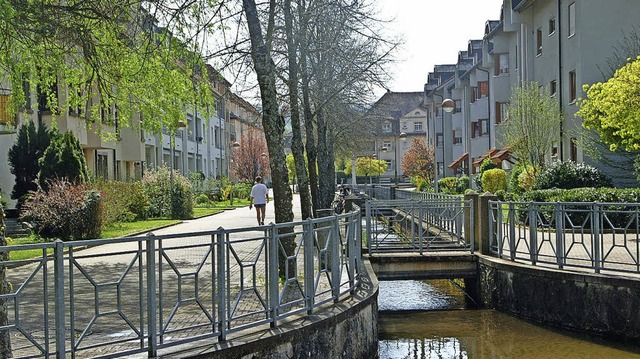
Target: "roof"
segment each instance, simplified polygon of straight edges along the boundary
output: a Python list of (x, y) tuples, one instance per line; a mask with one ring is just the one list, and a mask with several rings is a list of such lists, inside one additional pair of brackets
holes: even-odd
[(457, 168), (459, 165), (469, 157), (469, 153), (467, 152), (463, 153), (463, 154), (450, 164), (447, 166), (451, 169)]
[(367, 112), (367, 117), (380, 121), (385, 120), (392, 121), (394, 133), (398, 131), (398, 123), (400, 118), (411, 111), (421, 106), (424, 94), (422, 91), (418, 92), (395, 92), (387, 91)]

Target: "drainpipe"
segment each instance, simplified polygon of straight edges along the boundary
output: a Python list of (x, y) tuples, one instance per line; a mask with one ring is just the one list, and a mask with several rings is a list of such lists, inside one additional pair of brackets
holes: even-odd
[[(558, 36), (558, 85), (557, 90), (559, 107), (561, 112), (563, 111), (563, 79), (562, 75), (563, 71), (562, 52), (562, 13), (561, 0), (557, 0), (557, 14), (558, 24), (557, 28)], [(563, 130), (564, 123), (564, 119), (560, 124), (560, 132), (559, 155), (560, 161), (564, 160), (563, 142), (564, 128)]]

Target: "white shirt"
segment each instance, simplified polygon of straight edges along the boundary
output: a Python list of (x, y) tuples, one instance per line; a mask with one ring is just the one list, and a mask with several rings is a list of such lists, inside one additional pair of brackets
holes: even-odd
[(266, 199), (268, 195), (268, 190), (267, 186), (261, 183), (258, 183), (252, 187), (251, 193), (250, 197), (254, 199), (254, 204), (266, 204)]

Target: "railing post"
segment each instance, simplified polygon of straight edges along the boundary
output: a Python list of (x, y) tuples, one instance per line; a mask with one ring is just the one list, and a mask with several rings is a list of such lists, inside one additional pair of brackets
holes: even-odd
[(148, 357), (157, 357), (157, 352), (158, 341), (157, 334), (157, 309), (156, 286), (156, 262), (155, 255), (156, 249), (155, 236), (152, 232), (146, 235), (146, 258), (147, 264), (146, 269), (147, 297), (148, 335)]
[(558, 202), (556, 202), (554, 207), (556, 234), (556, 257), (558, 266), (561, 270), (563, 268), (564, 260), (564, 231), (563, 229), (564, 225), (563, 206)]
[(426, 225), (428, 231), (428, 228), (429, 224), (424, 221), (424, 214), (423, 210), (424, 204), (421, 202), (417, 202), (418, 209), (419, 213), (418, 224), (419, 228), (418, 229), (419, 253), (423, 255), (424, 247), (424, 226)]
[(268, 233), (268, 261), (269, 259), (268, 268), (268, 288), (269, 292), (268, 296), (269, 300), (269, 306), (271, 323), (271, 327), (273, 328), (277, 327), (277, 322), (279, 303), (279, 277), (278, 272), (279, 260), (278, 262), (279, 255), (278, 251), (279, 247), (279, 242), (278, 231), (276, 225), (272, 223), (270, 226)]
[(490, 201), (498, 200), (496, 196), (490, 193), (486, 193), (481, 195), (478, 207), (479, 211), (478, 217), (479, 219), (479, 227), (480, 235), (478, 239), (480, 251), (481, 254), (490, 255), (490, 249), (489, 245), (490, 239), (493, 234), (490, 230), (490, 220), (489, 213), (491, 210)]
[(226, 252), (226, 232), (222, 226), (217, 229), (215, 248), (216, 246), (216, 255), (217, 263), (216, 267), (217, 273), (216, 280), (217, 292), (217, 301), (218, 305), (217, 309), (219, 328), (219, 335), (218, 337), (219, 341), (226, 341), (226, 338), (228, 329), (227, 306), (227, 290), (226, 279), (229, 274), (227, 273)]
[[(496, 233), (495, 239), (497, 248), (497, 254), (499, 258), (503, 258), (503, 231), (504, 229), (503, 222), (502, 203), (500, 202), (495, 204), (497, 208), (495, 211), (491, 210), (491, 216), (495, 216), (495, 223), (496, 228), (493, 228), (494, 222), (490, 219), (490, 233)], [(480, 217), (480, 214), (477, 216)]]
[(312, 314), (315, 300), (314, 269), (314, 225), (312, 219), (308, 218), (303, 225), (304, 256), (304, 281), (305, 301), (308, 314)]
[[(471, 191), (463, 196), (465, 203), (469, 204), (465, 206), (464, 215), (464, 233), (467, 241), (470, 238), (472, 242), (478, 230), (474, 223), (475, 216), (477, 215), (478, 199), (479, 196), (477, 192)], [(471, 243), (471, 252), (475, 251), (475, 244), (476, 243)]]
[(64, 277), (64, 252), (63, 241), (58, 239), (54, 243), (54, 276), (55, 298), (55, 319), (56, 341), (56, 358), (61, 359), (66, 357), (65, 340), (65, 336), (66, 332), (65, 327), (65, 296), (64, 292), (65, 288)]
[(537, 251), (537, 206), (534, 202), (529, 204), (528, 217), (529, 232), (530, 250), (530, 257), (532, 265), (536, 265), (538, 256)]
[(592, 215), (593, 217), (592, 222), (593, 226), (592, 233), (592, 243), (594, 262), (594, 267), (595, 273), (600, 273), (601, 267), (602, 254), (600, 249), (604, 232), (601, 227), (601, 209), (600, 205), (595, 201), (592, 206)]
[(509, 232), (509, 242), (510, 258), (512, 261), (516, 259), (516, 225), (514, 203), (510, 201), (508, 210)]
[(339, 227), (339, 220), (337, 216), (333, 216), (333, 224), (331, 228), (332, 234), (332, 241), (330, 242), (331, 254), (332, 259), (330, 264), (332, 273), (331, 272), (332, 282), (332, 291), (334, 302), (338, 302), (340, 291), (341, 267), (342, 259), (339, 248), (340, 248), (340, 242), (339, 238), (340, 234)]
[(368, 254), (371, 255), (372, 253), (372, 225), (371, 220), (372, 214), (371, 203), (370, 199), (365, 202), (366, 216), (366, 234), (367, 244)]
[(360, 254), (357, 251), (356, 245), (357, 237), (357, 228), (360, 224), (356, 222), (357, 216), (354, 212), (350, 212), (347, 218), (348, 222), (346, 243), (347, 247), (348, 260), (349, 262), (348, 269), (348, 273), (350, 293), (354, 294), (355, 288), (355, 276), (356, 256)]

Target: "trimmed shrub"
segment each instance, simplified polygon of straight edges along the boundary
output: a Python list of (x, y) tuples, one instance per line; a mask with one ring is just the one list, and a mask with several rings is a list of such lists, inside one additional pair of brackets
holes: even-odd
[(233, 194), (234, 198), (239, 199), (248, 199), (251, 193), (252, 185), (248, 183), (246, 183), (240, 182), (233, 185)]
[(30, 222), (35, 225), (35, 230), (42, 238), (58, 238), (63, 240), (86, 239), (99, 238), (101, 231), (101, 199), (100, 192), (91, 188), (86, 184), (70, 182), (66, 179), (54, 179), (49, 182), (48, 191), (40, 188), (36, 192), (32, 192), (28, 200), (24, 203), (21, 214), (22, 220)]
[(483, 160), (483, 161), (479, 167), (479, 171), (477, 176), (475, 178), (475, 182), (478, 189), (481, 193), (484, 190), (482, 184), (482, 177), (485, 171), (497, 168), (497, 165), (488, 157)]
[(411, 181), (414, 181), (415, 182), (416, 190), (419, 191), (423, 192), (427, 190), (429, 188), (429, 184), (424, 178), (417, 176)]
[(457, 194), (458, 178), (456, 177), (445, 177), (439, 180), (438, 179), (438, 184), (440, 191), (440, 192), (450, 194)]
[(567, 189), (589, 187), (599, 188), (602, 187), (613, 187), (613, 183), (611, 179), (596, 168), (583, 163), (576, 163), (572, 161), (556, 161), (546, 168), (536, 179), (532, 188), (536, 190), (555, 188)]
[(105, 226), (108, 226), (118, 222), (129, 222), (146, 219), (149, 202), (140, 182), (104, 181), (99, 181), (96, 185), (97, 189), (101, 192), (103, 206), (102, 221)]
[(188, 180), (178, 172), (174, 170), (173, 179), (173, 189), (172, 187), (171, 170), (164, 165), (155, 170), (151, 170), (147, 172), (141, 182), (143, 190), (149, 201), (147, 212), (147, 217), (167, 217), (175, 219), (186, 218), (191, 218), (193, 213), (194, 197), (191, 185)]
[(470, 184), (470, 180), (468, 176), (465, 175), (458, 178), (458, 182), (457, 185), (456, 190), (458, 194), (465, 194), (470, 188), (469, 189)]
[(209, 198), (206, 194), (202, 193), (203, 194), (198, 195), (195, 200), (196, 204), (201, 205), (207, 205), (210, 203), (210, 199)]
[(493, 193), (497, 193), (499, 191), (506, 191), (507, 187), (507, 176), (505, 170), (495, 168), (484, 171), (482, 175), (482, 186), (483, 190)]

